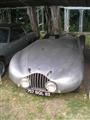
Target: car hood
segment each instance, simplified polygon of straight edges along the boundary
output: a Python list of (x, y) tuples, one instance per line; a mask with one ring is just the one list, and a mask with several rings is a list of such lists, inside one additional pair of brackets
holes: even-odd
[(39, 40), (32, 44), (27, 47), (21, 51), (16, 54), (13, 59), (17, 58), (16, 63), (14, 64), (18, 64), (15, 66), (18, 66), (18, 70), (21, 74), (25, 76), (29, 74), (38, 73), (44, 74), (46, 76), (50, 79), (52, 80), (57, 79), (64, 76), (68, 74), (69, 75), (79, 72), (82, 68), (82, 63), (83, 61), (81, 53), (79, 50), (73, 43), (75, 40), (70, 36), (71, 37), (65, 36), (67, 37), (62, 37), (58, 39), (53, 38), (55, 37), (50, 37), (49, 39), (41, 40)]

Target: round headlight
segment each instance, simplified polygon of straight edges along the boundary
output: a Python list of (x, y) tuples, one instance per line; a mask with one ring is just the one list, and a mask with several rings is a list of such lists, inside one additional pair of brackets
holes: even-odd
[(52, 93), (56, 91), (56, 84), (52, 82), (47, 82), (45, 85), (46, 89), (50, 92), (52, 92)]
[(26, 89), (27, 88), (30, 86), (29, 83), (29, 82), (28, 78), (23, 78), (21, 81), (21, 86)]

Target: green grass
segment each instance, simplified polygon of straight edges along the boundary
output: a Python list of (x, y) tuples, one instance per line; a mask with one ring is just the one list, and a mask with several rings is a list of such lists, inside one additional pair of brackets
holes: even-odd
[[(72, 93), (55, 95), (50, 97), (44, 97), (33, 95), (26, 93), (26, 91), (22, 89), (17, 87), (11, 80), (10, 81), (7, 74), (6, 77), (5, 75), (2, 81), (2, 85), (0, 82), (0, 120), (90, 120), (90, 101), (87, 97), (85, 93), (85, 91), (81, 91), (78, 93)], [(87, 35), (86, 38), (86, 45), (90, 45), (90, 35)]]
[(90, 47), (90, 34), (86, 35), (86, 45), (89, 45)]
[(26, 91), (22, 89), (17, 87), (14, 83), (9, 80), (8, 75), (6, 75), (3, 79), (3, 81), (1, 85), (0, 86), (0, 120), (68, 120), (90, 120), (90, 100), (87, 99), (84, 91), (83, 91), (79, 93), (72, 93), (56, 95), (49, 97), (44, 97), (33, 95), (26, 93)]

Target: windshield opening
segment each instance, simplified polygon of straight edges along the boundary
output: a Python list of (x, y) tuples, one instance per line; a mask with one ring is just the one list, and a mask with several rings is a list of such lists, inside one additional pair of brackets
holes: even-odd
[(6, 43), (8, 40), (9, 29), (4, 28), (0, 28), (0, 43)]

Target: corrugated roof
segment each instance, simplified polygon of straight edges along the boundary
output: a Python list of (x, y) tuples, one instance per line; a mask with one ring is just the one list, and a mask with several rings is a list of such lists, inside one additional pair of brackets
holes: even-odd
[(4, 0), (0, 0), (0, 6), (1, 8), (6, 7), (18, 7), (29, 6), (33, 6), (48, 5), (54, 5), (69, 6), (88, 6), (89, 8), (90, 4), (90, 1), (89, 3), (90, 0)]

